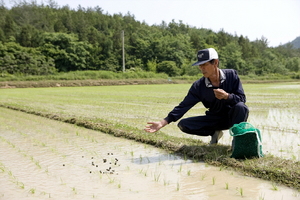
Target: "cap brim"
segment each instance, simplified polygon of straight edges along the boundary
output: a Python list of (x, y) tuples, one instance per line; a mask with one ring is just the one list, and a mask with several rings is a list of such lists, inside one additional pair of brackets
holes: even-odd
[(196, 66), (197, 65), (198, 66), (205, 63), (210, 61), (211, 60), (206, 60), (204, 61), (199, 61), (193, 64), (192, 65), (192, 66)]

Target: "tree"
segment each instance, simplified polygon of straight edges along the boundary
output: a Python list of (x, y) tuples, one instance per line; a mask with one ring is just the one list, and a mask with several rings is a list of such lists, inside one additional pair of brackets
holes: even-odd
[(13, 42), (4, 44), (0, 43), (0, 73), (18, 74), (27, 75), (47, 75), (56, 73), (56, 68), (55, 70), (53, 59), (50, 58), (43, 55), (38, 51), (35, 50), (37, 49), (23, 47)]
[(157, 72), (160, 73), (165, 73), (169, 75), (170, 77), (180, 75), (180, 69), (177, 67), (175, 62), (173, 61), (164, 61), (160, 63), (158, 63), (157, 68)]
[(16, 38), (17, 28), (17, 26), (10, 15), (7, 15), (5, 19), (4, 27), (3, 28), (3, 32), (5, 33), (5, 37), (7, 41), (12, 39), (9, 38), (12, 37)]
[(220, 52), (220, 62), (227, 68), (234, 69), (238, 71), (242, 74), (247, 74), (247, 70), (245, 61), (242, 58), (241, 54), (241, 49), (239, 45), (235, 42), (231, 42), (222, 48)]
[(58, 70), (66, 72), (66, 71), (85, 70), (89, 69), (91, 57), (90, 53), (92, 46), (85, 42), (79, 42), (76, 36), (68, 34), (62, 33), (44, 33), (44, 40), (43, 45), (39, 48), (44, 55), (51, 57), (55, 60), (55, 65)]
[(294, 58), (290, 58), (287, 60), (286, 67), (286, 68), (294, 72), (299, 72), (300, 70), (300, 58), (298, 57), (292, 57)]
[(105, 14), (100, 7), (90, 8), (84, 8), (80, 6), (76, 9), (71, 9), (68, 5), (60, 7), (53, 0), (49, 0), (47, 5), (43, 4), (39, 5), (34, 1), (29, 2), (19, 1), (10, 9), (5, 8), (3, 2), (0, 6), (0, 40), (5, 45), (14, 43), (25, 47), (23, 54), (18, 50), (17, 54), (7, 52), (1, 62), (5, 65), (4, 61), (13, 67), (15, 62), (21, 65), (21, 61), (29, 63), (25, 66), (34, 68), (33, 59), (41, 59), (36, 54), (28, 51), (42, 52), (46, 59), (52, 58), (56, 68), (60, 71), (81, 70), (99, 70), (103, 69), (114, 71), (122, 70), (122, 46), (121, 31), (125, 30), (126, 69), (135, 69), (151, 71), (158, 71), (158, 65), (171, 61), (168, 65), (173, 72), (168, 74), (174, 75), (195, 74), (199, 69), (190, 67), (191, 62), (195, 60), (197, 51), (204, 48), (213, 47), (220, 53), (220, 67), (232, 68), (238, 70), (242, 74), (246, 75), (250, 73), (262, 74), (275, 73), (287, 73), (288, 70), (294, 72), (298, 70), (298, 59), (300, 55), (300, 50), (292, 48), (291, 43), (274, 48), (268, 47), (268, 39), (264, 37), (251, 42), (247, 37), (228, 34), (222, 29), (216, 33), (209, 29), (192, 27), (185, 24), (181, 21), (177, 22), (173, 20), (169, 23), (163, 21), (160, 25), (149, 26), (144, 22), (137, 21), (134, 16), (128, 12), (124, 15), (120, 13), (111, 15)]

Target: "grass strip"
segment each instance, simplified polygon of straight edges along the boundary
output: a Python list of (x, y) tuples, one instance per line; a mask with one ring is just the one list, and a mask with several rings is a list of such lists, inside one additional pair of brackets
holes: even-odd
[(118, 81), (109, 79), (101, 79), (95, 80), (91, 79), (87, 80), (48, 80), (26, 81), (0, 81), (0, 88), (31, 88), (52, 87), (68, 87), (89, 86), (98, 86), (125, 85), (158, 84), (167, 84), (174, 83), (172, 84), (185, 83), (191, 83), (191, 81), (185, 80), (173, 80), (154, 78), (146, 78), (142, 79), (119, 79)]
[(147, 133), (142, 130), (122, 124), (118, 124), (103, 120), (99, 120), (96, 122), (92, 122), (92, 120), (87, 118), (80, 119), (65, 115), (60, 115), (53, 113), (45, 113), (26, 108), (21, 108), (5, 105), (0, 105), (2, 107), (3, 107), (56, 120), (72, 124), (94, 130), (100, 131), (104, 133), (113, 135), (117, 137), (121, 137), (152, 145), (156, 147), (161, 148), (175, 154), (197, 161), (203, 161), (212, 165), (235, 170), (247, 176), (259, 178), (277, 183), (300, 190), (300, 162), (279, 158), (271, 155), (267, 155), (263, 158), (251, 159), (238, 159), (230, 158), (231, 152), (228, 151), (229, 147), (228, 145), (209, 146), (200, 140), (187, 138), (181, 138), (168, 135), (161, 132), (154, 134)]
[[(92, 78), (80, 80), (42, 80), (44, 79), (38, 80), (24, 80), (8, 81), (4, 81), (0, 79), (0, 88), (29, 88), (52, 87), (68, 87), (87, 86), (91, 86), (126, 85), (134, 85), (157, 84), (181, 84), (186, 83), (190, 84), (199, 78), (195, 77), (179, 78), (173, 77), (172, 79), (162, 78), (152, 78), (120, 79), (116, 80), (112, 79), (92, 79)], [(255, 84), (264, 83), (271, 83), (288, 82), (292, 81), (299, 82), (299, 80), (290, 79), (286, 78), (279, 79), (270, 79), (266, 78), (265, 80), (241, 78), (243, 83), (257, 83)]]

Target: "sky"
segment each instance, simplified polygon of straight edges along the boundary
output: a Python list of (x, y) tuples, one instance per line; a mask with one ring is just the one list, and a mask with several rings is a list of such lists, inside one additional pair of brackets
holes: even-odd
[[(163, 21), (167, 23), (174, 21), (179, 23), (180, 19), (185, 24), (198, 28), (206, 28), (217, 32), (223, 29), (227, 33), (238, 36), (242, 35), (252, 41), (257, 39), (266, 38), (268, 42), (268, 46), (273, 47), (293, 41), (296, 37), (300, 36), (300, 0), (82, 0), (51, 0), (57, 3), (59, 7), (67, 5), (74, 10), (80, 5), (85, 8), (98, 6), (102, 8), (103, 12), (110, 15), (122, 13), (124, 15), (128, 13), (135, 16), (135, 20), (147, 23), (149, 26), (154, 24), (159, 25)], [(16, 0), (2, 0), (8, 8), (13, 5)], [(35, 0), (39, 4), (43, 3), (47, 4), (48, 0)], [(23, 0), (27, 2), (31, 2), (31, 0)]]

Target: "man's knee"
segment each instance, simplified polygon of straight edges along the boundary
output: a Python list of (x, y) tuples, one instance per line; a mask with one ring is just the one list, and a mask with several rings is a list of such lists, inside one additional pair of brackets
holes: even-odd
[(246, 103), (240, 102), (238, 103), (234, 106), (234, 109), (238, 111), (239, 112), (241, 112), (248, 113), (249, 111), (248, 107), (244, 104)]
[(189, 133), (189, 129), (187, 127), (186, 129), (185, 121), (187, 120), (183, 119), (182, 120), (181, 119), (177, 125), (178, 127), (182, 132)]
[(249, 113), (249, 109), (248, 108), (245, 104), (246, 103), (240, 102), (238, 103), (232, 108), (231, 115), (234, 124), (237, 123), (243, 122), (247, 121)]

